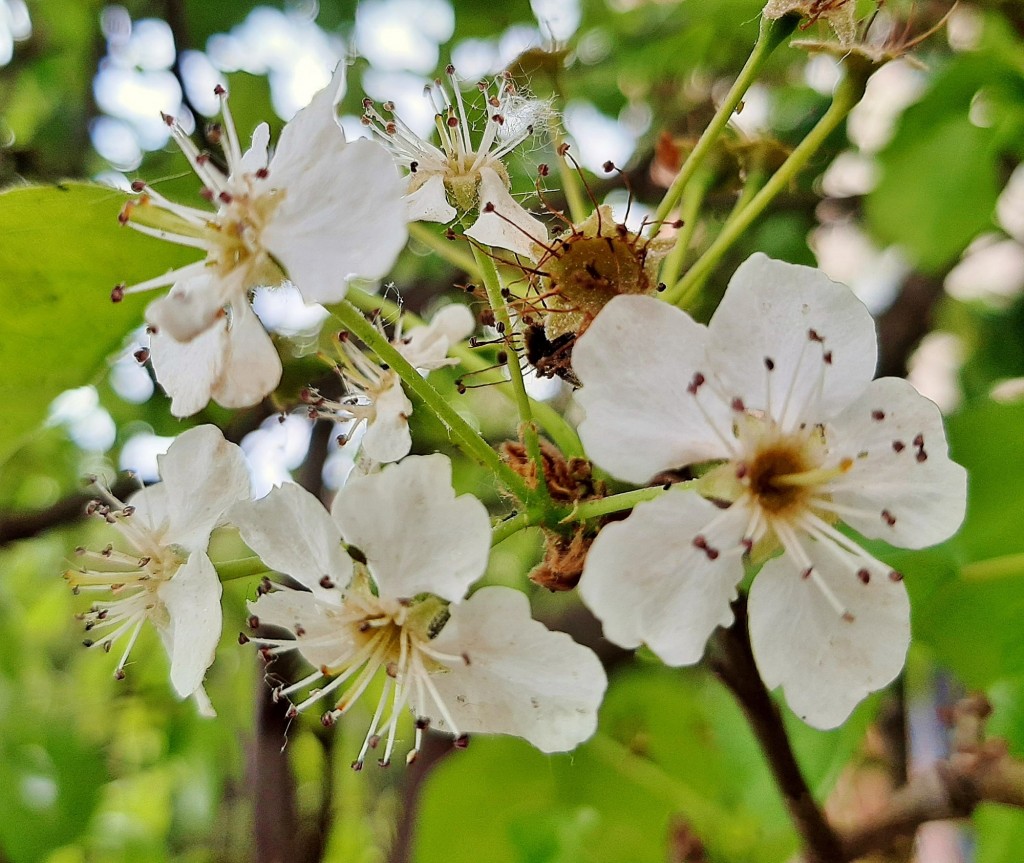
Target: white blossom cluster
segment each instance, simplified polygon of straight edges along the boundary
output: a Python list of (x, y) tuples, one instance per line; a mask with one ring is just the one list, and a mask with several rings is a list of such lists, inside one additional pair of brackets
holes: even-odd
[[(732, 625), (736, 600), (745, 594), (753, 655), (767, 688), (781, 687), (792, 710), (815, 727), (835, 727), (869, 693), (884, 687), (901, 671), (910, 639), (909, 601), (900, 575), (864, 549), (854, 534), (912, 549), (934, 544), (954, 533), (965, 514), (966, 472), (949, 459), (939, 410), (901, 379), (873, 380), (877, 344), (870, 314), (849, 290), (816, 271), (755, 255), (740, 267), (707, 327), (653, 295), (617, 295), (578, 333), (571, 359), (584, 418), (577, 429), (590, 460), (616, 479), (641, 487), (658, 485), (661, 472), (688, 468), (697, 479), (667, 490), (598, 530), (584, 564), (578, 595), (603, 624), (605, 638), (627, 649), (645, 644), (669, 666), (697, 663), (715, 629)], [(308, 412), (365, 426), (362, 461), (329, 507), (291, 483), (253, 501), (243, 454), (211, 425), (183, 432), (160, 462), (162, 480), (124, 503), (109, 496), (92, 507), (119, 532), (119, 547), (80, 552), (84, 563), (66, 574), (75, 589), (107, 593), (84, 614), (91, 645), (126, 644), (116, 670), (121, 675), (142, 625), (152, 623), (167, 646), (173, 688), (213, 712), (202, 685), (221, 636), (221, 585), (207, 548), (214, 529), (231, 524), (270, 570), (288, 577), (250, 603), (253, 643), (267, 660), (296, 650), (312, 669), (298, 680), (275, 683), (274, 695), (292, 717), (315, 708), (329, 726), (369, 692), (376, 701), (355, 767), (375, 748), (386, 765), (399, 745), (400, 716), (411, 710), (416, 728), (407, 758), (415, 757), (427, 726), (452, 734), (457, 743), (476, 731), (520, 735), (545, 752), (569, 750), (593, 734), (607, 680), (593, 651), (532, 619), (526, 595), (509, 587), (473, 587), (488, 566), (492, 521), (479, 498), (453, 490), (451, 461), (443, 454), (411, 456), (410, 402), (398, 372), (343, 341), (338, 369), (346, 393), (338, 399), (305, 389)], [(366, 105), (365, 122), (384, 143), (346, 140), (334, 112), (344, 81), (341, 67), (329, 85), (286, 126), (271, 156), (265, 124), (244, 153), (222, 95), (225, 172), (170, 124), (215, 210), (177, 205), (143, 183), (122, 218), (135, 229), (204, 251), (202, 260), (115, 293), (171, 288), (147, 308), (153, 366), (177, 416), (191, 416), (213, 400), (226, 407), (252, 406), (278, 388), (283, 368), (276, 348), (251, 307), (252, 290), (292, 282), (307, 302), (340, 302), (351, 278), (381, 279), (405, 246), (408, 221), (473, 219), (465, 233), (476, 243), (542, 261), (549, 229), (515, 199), (503, 157), (531, 131), (512, 122), (528, 109), (508, 78), (479, 88), (487, 116), (477, 137), (452, 69), (449, 91), (435, 88), (439, 146), (415, 136), (389, 106)], [(419, 373), (455, 364), (448, 352), (471, 334), (476, 322), (465, 306), (448, 306), (427, 325), (390, 337), (390, 345)], [(616, 235), (573, 230), (561, 243), (613, 244)]]

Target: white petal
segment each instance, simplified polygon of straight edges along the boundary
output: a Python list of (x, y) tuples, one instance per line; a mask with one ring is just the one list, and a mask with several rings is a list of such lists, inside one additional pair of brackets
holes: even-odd
[(196, 703), (196, 708), (198, 713), (205, 718), (215, 718), (217, 714), (207, 693), (201, 684), (192, 694), (193, 698)]
[(448, 202), (443, 175), (438, 173), (432, 175), (416, 190), (405, 197), (409, 221), (427, 221), (445, 223), (451, 222), (457, 216), (457, 210)]
[(168, 637), (171, 662), (170, 676), (172, 684), (180, 696), (185, 697), (193, 695), (200, 687), (207, 668), (212, 664), (221, 632), (222, 616), (220, 601), (222, 590), (215, 567), (204, 552), (194, 552), (173, 577), (158, 588), (157, 593), (170, 618)]
[(692, 492), (677, 490), (637, 506), (627, 519), (606, 525), (599, 533), (588, 554), (579, 586), (581, 599), (602, 622), (606, 639), (629, 649), (645, 643), (666, 663), (673, 666), (694, 664), (701, 659), (708, 638), (717, 626), (728, 626), (734, 618), (730, 606), (744, 573), (740, 545), (748, 516), (738, 505), (723, 511)]
[(258, 403), (276, 389), (281, 380), (282, 366), (277, 350), (259, 319), (253, 311), (247, 299), (242, 298), (240, 302), (234, 303), (228, 325), (227, 336), (219, 373), (211, 389), (212, 398), (220, 405), (230, 408), (247, 407)]
[[(536, 259), (549, 238), (544, 224), (530, 214), (510, 193), (501, 177), (491, 168), (485, 167), (480, 169), (480, 180), (478, 188), (480, 214), (477, 220), (464, 234), (484, 245), (507, 249), (532, 260)], [(484, 207), (489, 203), (493, 205), (495, 212), (484, 212)]]
[(215, 326), (188, 342), (180, 342), (160, 331), (152, 334), (150, 341), (150, 357), (157, 380), (172, 399), (170, 409), (172, 415), (179, 417), (191, 416), (206, 407), (211, 399), (213, 389), (221, 373), (228, 339), (226, 318)]
[(282, 130), (269, 169), (269, 182), (273, 188), (289, 190), (300, 185), (304, 174), (316, 176), (318, 182), (329, 182), (323, 174), (325, 160), (334, 157), (346, 147), (345, 135), (337, 119), (335, 107), (344, 91), (346, 66), (342, 61), (336, 68), (328, 85), (313, 96), (309, 104), (298, 111)]
[(182, 433), (164, 454), (157, 459), (166, 499), (168, 523), (167, 540), (193, 551), (205, 551), (210, 533), (223, 520), (224, 514), (235, 502), (248, 498), (251, 492), (249, 474), (244, 455), (239, 447), (225, 440), (219, 429), (211, 425), (201, 425)]
[(834, 504), (862, 511), (858, 514), (840, 511), (841, 519), (866, 536), (883, 539), (901, 547), (920, 548), (945, 540), (957, 530), (963, 520), (966, 503), (966, 470), (949, 459), (941, 414), (935, 404), (921, 395), (905, 379), (883, 378), (872, 382), (865, 393), (832, 421), (837, 444), (831, 447), (837, 455), (853, 459), (853, 469), (828, 487)]
[[(531, 617), (527, 596), (509, 587), (484, 587), (465, 602), (450, 606), (451, 617), (431, 646), (444, 653), (469, 656), (470, 665), (454, 664), (449, 672), (432, 678), (459, 731), (513, 734), (524, 738), (543, 752), (568, 751), (591, 736), (597, 727), (597, 711), (608, 682), (600, 662), (592, 651), (574, 642), (567, 634), (551, 631)], [(446, 721), (429, 711), (429, 705), (414, 705), (414, 709), (430, 717), (434, 727), (447, 731)]]
[[(402, 198), (402, 180), (390, 156), (382, 146), (369, 140), (359, 140), (347, 145), (340, 139), (317, 154), (316, 163), (293, 175), (285, 189), (285, 197), (263, 235), (267, 247), (281, 261), (306, 302), (336, 302), (344, 297), (349, 277), (357, 276), (375, 280), (388, 273), (407, 240), (406, 208)], [(279, 152), (271, 167), (271, 179), (278, 164)], [(341, 136), (332, 113), (329, 119)]]
[(228, 290), (225, 284), (216, 279), (206, 276), (188, 280), (175, 285), (166, 295), (150, 303), (145, 312), (146, 321), (159, 332), (181, 342), (188, 342), (203, 334), (216, 325), (224, 315), (224, 308), (232, 291)]
[(336, 498), (332, 511), (346, 541), (364, 552), (381, 597), (403, 598), (426, 592), (454, 601), (461, 600), (470, 584), (482, 575), (489, 557), (490, 523), (485, 506), (470, 494), (456, 497), (451, 485), (451, 461), (441, 454), (412, 456), (373, 475), (351, 477)]
[[(792, 711), (813, 726), (825, 729), (839, 726), (866, 695), (890, 683), (902, 669), (910, 638), (909, 603), (903, 582), (889, 578), (889, 568), (877, 562), (867, 566), (860, 560), (847, 567), (837, 566), (834, 553), (819, 543), (809, 542), (807, 552), (826, 585), (854, 619), (844, 619), (813, 578), (803, 578), (799, 566), (787, 555), (769, 561), (755, 578), (749, 596), (749, 628), (753, 651), (761, 675), (769, 690), (781, 685)], [(870, 571), (870, 580), (866, 585), (854, 573), (860, 566)]]
[(229, 519), (237, 528), (242, 539), (264, 562), (269, 568), (289, 575), (322, 599), (332, 596), (320, 583), (325, 577), (338, 588), (345, 588), (351, 579), (353, 563), (341, 547), (338, 529), (322, 502), (293, 482), (272, 489), (264, 498), (239, 504), (230, 511)]
[[(697, 461), (727, 456), (728, 449), (709, 424), (709, 419), (728, 435), (732, 420), (726, 404), (713, 397), (705, 398), (706, 386), (695, 396), (687, 391), (695, 373), (709, 369), (704, 353), (707, 331), (681, 311), (649, 296), (619, 296), (610, 301), (574, 346), (572, 361), (574, 370), (582, 385), (575, 397), (587, 415), (578, 430), (589, 457), (618, 478), (641, 484), (660, 471)], [(698, 407), (698, 398), (709, 414), (702, 414)]]
[(137, 523), (141, 525), (150, 533), (159, 534), (165, 530), (169, 522), (169, 503), (167, 489), (164, 483), (160, 482), (141, 489), (130, 496), (126, 502), (134, 508), (132, 519)]
[[(261, 625), (271, 625), (285, 629), (294, 634), (300, 631), (304, 634), (296, 637), (295, 647), (312, 666), (319, 668), (325, 665), (337, 665), (345, 657), (351, 655), (356, 645), (352, 637), (352, 627), (342, 624), (335, 615), (338, 606), (337, 602), (326, 602), (307, 592), (283, 588), (262, 596), (254, 602), (248, 602), (249, 611), (257, 617)], [(340, 595), (336, 591), (333, 597), (336, 601)]]
[(361, 444), (364, 451), (374, 461), (385, 463), (397, 461), (409, 453), (412, 445), (408, 419), (412, 412), (413, 407), (403, 390), (400, 377), (391, 372), (391, 385), (378, 392), (374, 400), (374, 416), (368, 422)]
[(415, 328), (397, 346), (401, 353), (414, 367), (424, 370), (430, 370), (458, 362), (447, 357), (450, 348), (468, 337), (476, 327), (476, 318), (466, 305), (459, 303), (451, 303), (436, 312), (428, 325)]
[[(832, 281), (818, 269), (775, 261), (758, 252), (742, 264), (732, 278), (724, 296), (709, 325), (709, 355), (714, 356), (714, 372), (729, 400), (738, 396), (749, 409), (766, 411), (789, 429), (798, 421), (821, 422), (859, 396), (873, 376), (877, 352), (875, 330), (870, 313), (848, 288)], [(812, 329), (824, 344), (809, 340)], [(771, 373), (766, 370), (766, 358), (775, 364)], [(831, 364), (824, 361), (823, 352), (830, 352)]]
[(268, 150), (270, 135), (270, 129), (268, 123), (260, 123), (254, 131), (250, 148), (243, 154), (240, 165), (240, 171), (244, 174), (254, 174), (259, 170), (267, 168), (269, 159)]

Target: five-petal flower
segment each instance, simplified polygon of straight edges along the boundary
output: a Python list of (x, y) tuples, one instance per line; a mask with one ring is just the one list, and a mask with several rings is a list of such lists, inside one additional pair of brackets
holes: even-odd
[(370, 100), (365, 100), (363, 122), (386, 144), (399, 165), (408, 170), (406, 197), (410, 221), (450, 222), (460, 215), (474, 210), (479, 215), (465, 234), (481, 244), (505, 248), (528, 257), (535, 255), (534, 244), (547, 241), (547, 229), (510, 194), (510, 177), (502, 160), (533, 133), (533, 121), (548, 111), (544, 102), (524, 98), (517, 90), (508, 73), (491, 85), (484, 80), (477, 85), (483, 99), (486, 122), (476, 143), (454, 66), (446, 69), (451, 95), (438, 80), (428, 91), (434, 101), (440, 147), (416, 135), (394, 111), (393, 103), (383, 105), (385, 116), (378, 112)]
[(219, 132), (228, 169), (222, 172), (206, 153), (201, 153), (172, 118), (167, 118), (175, 139), (202, 182), (204, 197), (218, 208), (214, 211), (174, 203), (143, 182), (134, 186), (142, 195), (123, 209), (122, 221), (147, 234), (202, 250), (204, 259), (141, 283), (115, 289), (115, 296), (172, 285), (168, 294), (150, 304), (146, 316), (152, 330), (151, 356), (158, 379), (172, 397), (172, 414), (183, 416), (197, 412), (212, 398), (229, 408), (253, 404), (277, 387), (281, 374), (280, 358), (249, 304), (250, 290), (292, 281), (308, 303), (342, 300), (350, 277), (379, 278), (389, 270), (407, 238), (401, 180), (386, 150), (372, 141), (347, 142), (334, 113), (345, 76), (340, 65), (331, 82), (285, 126), (272, 157), (269, 153), (269, 127), (264, 123), (255, 130), (250, 148), (243, 154), (223, 90), (219, 88), (224, 122)]
[(707, 328), (680, 311), (648, 296), (615, 297), (576, 344), (572, 364), (583, 386), (577, 397), (586, 414), (579, 433), (593, 461), (621, 479), (643, 484), (659, 471), (700, 462), (718, 462), (697, 483), (698, 492), (673, 490), (601, 530), (589, 554), (580, 585), (582, 598), (603, 622), (607, 638), (628, 648), (644, 643), (672, 665), (697, 663), (712, 631), (732, 622), (731, 602), (744, 575), (744, 561), (767, 559), (749, 593), (750, 638), (760, 673), (769, 687), (783, 686), (789, 704), (806, 721), (820, 727), (838, 726), (865, 695), (889, 683), (902, 668), (909, 639), (909, 604), (900, 576), (835, 527), (840, 520), (865, 536), (912, 549), (949, 538), (964, 517), (966, 472), (948, 458), (940, 411), (902, 379), (871, 379), (877, 358), (872, 317), (851, 292), (814, 269), (776, 262), (758, 253), (740, 267)]
[(380, 763), (389, 764), (396, 744), (399, 717), (406, 706), (416, 716), (416, 740), (408, 760), (414, 758), (427, 725), (454, 734), (458, 745), (473, 731), (520, 735), (544, 751), (568, 750), (592, 735), (606, 680), (600, 661), (590, 650), (532, 620), (526, 596), (510, 587), (484, 587), (463, 601), (470, 584), (482, 575), (489, 554), (490, 526), (485, 508), (474, 496), (453, 494), (450, 461), (442, 455), (412, 456), (377, 473), (351, 478), (336, 498), (330, 515), (313, 496), (292, 484), (276, 488), (264, 499), (236, 507), (232, 517), (246, 541), (268, 566), (290, 575), (307, 590), (283, 588), (261, 596), (250, 608), (259, 623), (283, 627), (295, 636), (289, 639), (251, 638), (269, 655), (297, 649), (315, 669), (308, 676), (275, 692), (282, 699), (313, 685), (318, 687), (289, 709), (294, 716), (324, 699), (330, 705), (321, 718), (328, 726), (345, 713), (382, 671), (383, 688), (354, 767), (361, 768), (368, 751), (385, 740)]
[[(372, 460), (382, 463), (398, 461), (411, 451), (412, 442), (408, 419), (414, 409), (402, 386), (401, 378), (394, 370), (380, 366), (347, 339), (340, 342), (342, 365), (339, 370), (346, 393), (337, 400), (327, 398), (314, 388), (308, 388), (302, 394), (309, 407), (309, 418), (316, 419), (327, 416), (339, 421), (352, 421), (346, 433), (350, 437), (359, 425), (366, 424), (361, 444), (364, 452)], [(427, 325), (415, 328), (404, 336), (399, 328), (391, 343), (415, 369), (425, 372), (456, 364), (458, 360), (448, 357), (448, 349), (469, 337), (477, 322), (467, 306), (454, 302), (440, 309)]]

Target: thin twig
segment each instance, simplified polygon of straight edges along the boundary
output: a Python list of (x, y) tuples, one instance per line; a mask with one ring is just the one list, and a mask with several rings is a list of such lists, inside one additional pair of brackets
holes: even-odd
[[(66, 526), (85, 518), (85, 507), (97, 496), (94, 490), (88, 489), (73, 493), (45, 508), (32, 511), (11, 513), (0, 516), (0, 548), (17, 540), (32, 538), (54, 528)], [(125, 475), (118, 479), (111, 488), (112, 494), (123, 500), (141, 487), (138, 479)]]
[(841, 846), (839, 838), (827, 821), (810, 791), (797, 762), (784, 727), (780, 713), (761, 680), (752, 653), (747, 632), (746, 599), (740, 599), (734, 606), (736, 616), (732, 628), (718, 630), (712, 638), (711, 667), (736, 698), (744, 712), (757, 738), (785, 802), (794, 825), (803, 841), (806, 858), (810, 863), (835, 863), (841, 859)]
[(845, 832), (841, 837), (841, 861), (852, 861), (872, 851), (885, 850), (902, 837), (912, 836), (921, 825), (930, 821), (966, 818), (982, 802), (994, 802), (1024, 809), (1024, 762), (1011, 757), (1003, 740), (985, 740), (985, 726), (992, 707), (982, 695), (975, 695), (960, 701), (953, 711), (953, 755), (917, 776), (895, 793), (887, 808), (877, 816)]

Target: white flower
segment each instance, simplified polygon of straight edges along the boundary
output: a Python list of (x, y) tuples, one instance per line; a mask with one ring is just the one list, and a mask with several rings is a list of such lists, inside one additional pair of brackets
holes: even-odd
[(76, 592), (109, 591), (114, 599), (97, 601), (83, 617), (90, 635), (86, 645), (110, 650), (113, 643), (127, 634), (128, 640), (114, 675), (122, 679), (129, 654), (146, 620), (157, 628), (170, 659), (170, 679), (180, 697), (195, 696), (202, 714), (214, 714), (201, 682), (212, 661), (221, 630), (221, 583), (206, 550), (212, 530), (220, 523), (227, 508), (250, 495), (248, 471), (240, 448), (224, 440), (218, 428), (201, 425), (182, 434), (158, 460), (162, 482), (135, 493), (126, 505), (104, 490), (105, 502), (95, 501), (88, 510), (103, 517), (121, 536), (125, 550), (109, 545), (101, 551), (77, 550), (85, 563), (82, 568), (67, 570), (65, 577)]
[[(309, 591), (284, 588), (262, 596), (249, 607), (259, 623), (289, 629), (294, 639), (253, 638), (267, 656), (295, 649), (316, 669), (306, 677), (275, 692), (283, 699), (311, 686), (317, 686), (288, 710), (294, 717), (324, 699), (329, 706), (320, 719), (329, 726), (345, 713), (379, 675), (384, 686), (354, 767), (360, 769), (369, 749), (385, 741), (380, 763), (388, 765), (394, 752), (400, 714), (407, 706), (416, 718), (415, 744), (407, 759), (413, 760), (428, 724), (454, 735), (460, 747), (472, 731), (521, 735), (543, 751), (568, 750), (592, 734), (606, 679), (597, 656), (562, 633), (551, 632), (531, 617), (526, 596), (508, 587), (485, 587), (461, 602), (470, 584), (483, 574), (489, 553), (490, 527), (485, 507), (470, 494), (456, 497), (451, 487), (451, 463), (442, 455), (408, 458), (377, 473), (351, 478), (336, 499), (330, 516), (316, 499), (293, 484), (276, 488), (264, 499), (236, 507), (232, 517), (246, 542), (273, 568), (291, 576)], [(351, 558), (341, 549), (343, 537)]]
[(440, 148), (416, 135), (395, 112), (391, 102), (382, 105), (387, 118), (377, 111), (370, 100), (365, 100), (363, 122), (389, 147), (397, 163), (408, 170), (406, 202), (410, 221), (452, 222), (458, 214), (476, 210), (479, 216), (465, 234), (483, 244), (508, 249), (528, 257), (535, 256), (534, 246), (547, 240), (547, 229), (511, 195), (509, 175), (502, 160), (533, 133), (533, 120), (542, 119), (547, 109), (545, 103), (527, 99), (518, 93), (510, 75), (506, 74), (491, 85), (482, 80), (477, 86), (483, 98), (484, 128), (476, 143), (454, 67), (448, 65), (446, 73), (454, 99), (438, 80), (428, 91), (434, 101)]
[(248, 295), (253, 288), (293, 282), (307, 303), (342, 300), (350, 277), (380, 278), (389, 270), (407, 237), (401, 181), (386, 151), (370, 140), (347, 143), (333, 110), (343, 84), (344, 67), (340, 65), (331, 82), (285, 126), (272, 157), (268, 157), (269, 127), (263, 123), (255, 130), (251, 147), (243, 155), (224, 92), (219, 88), (224, 123), (219, 132), (227, 165), (226, 174), (199, 150), (171, 117), (166, 118), (174, 137), (203, 184), (203, 196), (218, 208), (214, 211), (174, 203), (141, 181), (133, 186), (142, 196), (124, 207), (121, 220), (142, 232), (204, 251), (204, 259), (130, 287), (118, 286), (114, 296), (172, 285), (168, 295), (151, 303), (145, 316), (154, 331), (151, 349), (157, 377), (173, 398), (172, 412), (182, 417), (200, 410), (211, 398), (228, 407), (251, 405), (273, 390), (281, 378), (281, 365), (276, 350), (251, 309)]
[(714, 628), (732, 622), (731, 605), (748, 559), (759, 560), (781, 548), (755, 578), (749, 597), (749, 626), (754, 655), (766, 686), (783, 686), (792, 709), (813, 726), (838, 726), (865, 695), (889, 683), (901, 669), (909, 641), (909, 605), (901, 578), (834, 526), (840, 520), (864, 535), (913, 549), (935, 544), (956, 532), (965, 511), (965, 471), (949, 459), (939, 410), (900, 378), (871, 379), (877, 358), (872, 317), (850, 291), (813, 269), (776, 262), (758, 253), (740, 267), (707, 328), (671, 306), (649, 297), (615, 297), (576, 344), (572, 364), (583, 385), (577, 396), (587, 415), (579, 430), (589, 455), (616, 477), (640, 484), (662, 470), (696, 462), (723, 460), (697, 483), (702, 495), (674, 489), (603, 529), (593, 544), (580, 584), (582, 598), (603, 622), (607, 638), (629, 648), (645, 642), (669, 665), (697, 663)]
[[(311, 388), (303, 392), (303, 397), (309, 404), (309, 416), (314, 419), (326, 416), (342, 421), (351, 420), (355, 424), (347, 431), (350, 437), (358, 424), (366, 423), (362, 446), (367, 456), (377, 462), (385, 463), (399, 460), (410, 452), (412, 442), (408, 423), (413, 407), (402, 387), (401, 377), (393, 370), (381, 367), (350, 342), (344, 339), (340, 344), (343, 366), (340, 370), (346, 393), (340, 400), (327, 399), (317, 390)], [(477, 323), (466, 305), (453, 303), (440, 310), (427, 325), (413, 329), (407, 337), (397, 332), (391, 344), (416, 368), (424, 372), (456, 364), (457, 360), (446, 357), (449, 349), (469, 336)]]

